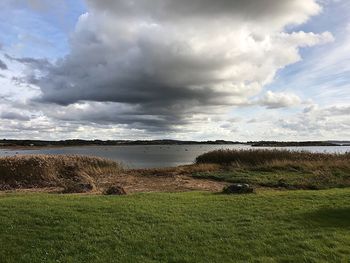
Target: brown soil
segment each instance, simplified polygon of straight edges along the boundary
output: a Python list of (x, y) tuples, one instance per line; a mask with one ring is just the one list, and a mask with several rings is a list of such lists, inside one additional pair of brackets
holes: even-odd
[(109, 185), (117, 185), (123, 187), (127, 193), (144, 192), (169, 192), (188, 191), (195, 190), (217, 192), (221, 191), (226, 184), (227, 183), (209, 180), (201, 179), (195, 179), (189, 176), (182, 175), (178, 175), (150, 176), (144, 176), (128, 174), (117, 176), (107, 179), (106, 182), (101, 182), (100, 186)]

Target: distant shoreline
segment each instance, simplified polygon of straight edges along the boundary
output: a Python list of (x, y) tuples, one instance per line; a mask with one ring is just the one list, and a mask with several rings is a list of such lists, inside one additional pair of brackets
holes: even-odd
[(280, 141), (251, 141), (245, 142), (220, 140), (210, 141), (191, 141), (169, 140), (137, 140), (133, 141), (129, 140), (109, 140), (105, 141), (99, 140), (70, 140), (52, 141), (30, 140), (5, 140), (0, 140), (0, 149), (7, 149), (12, 150), (54, 148), (74, 147), (101, 146), (159, 146), (182, 145), (249, 145), (253, 147), (294, 147), (327, 146), (350, 146), (350, 141), (286, 141), (288, 142)]
[(210, 141), (191, 141), (169, 140), (134, 140), (136, 141), (128, 140), (109, 140), (105, 141), (101, 140), (69, 140), (53, 141), (31, 140), (5, 140), (0, 140), (0, 148), (17, 147), (32, 147), (59, 147), (82, 146), (118, 146), (141, 145), (205, 145), (205, 144), (209, 145), (242, 144), (247, 144), (247, 143), (235, 141), (226, 141), (222, 140)]
[[(32, 146), (26, 146), (14, 145), (8, 146), (10, 145), (4, 146), (0, 145), (0, 149), (5, 150), (14, 151), (19, 150), (31, 150), (54, 149), (63, 148), (78, 147), (108, 147), (115, 146), (113, 147), (138, 146), (173, 146), (180, 145), (178, 146), (185, 145), (191, 146), (196, 145), (211, 145), (209, 144), (151, 144), (147, 145), (143, 144), (125, 144), (121, 145), (54, 145)], [(250, 146), (254, 149), (255, 147), (256, 149), (263, 148), (272, 148), (276, 147), (281, 148), (294, 147), (298, 148), (305, 147), (349, 147), (350, 145), (259, 145), (243, 144), (242, 142), (241, 146), (242, 145)], [(234, 145), (232, 144), (210, 144), (213, 145)], [(240, 144), (234, 144), (236, 145), (240, 145)]]
[(282, 142), (278, 143), (258, 143), (248, 144), (251, 145), (253, 147), (321, 147), (319, 146), (326, 147), (331, 147), (346, 146), (350, 146), (350, 144), (339, 144), (323, 142), (318, 143), (300, 142), (293, 142), (287, 143)]

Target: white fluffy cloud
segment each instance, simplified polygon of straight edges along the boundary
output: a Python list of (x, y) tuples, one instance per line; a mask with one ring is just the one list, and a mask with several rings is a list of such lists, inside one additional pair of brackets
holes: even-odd
[[(312, 104), (304, 108), (304, 112), (295, 115), (289, 118), (279, 120), (276, 126), (280, 127), (286, 131), (286, 132), (290, 132), (296, 136), (300, 137), (315, 138), (324, 137), (328, 137), (329, 139), (343, 138), (347, 139), (350, 129), (350, 107), (345, 105), (339, 106), (335, 105), (326, 107), (320, 107), (316, 104)], [(335, 136), (333, 138), (329, 135)]]
[(257, 104), (264, 106), (265, 106), (270, 109), (282, 108), (295, 106), (301, 104), (301, 100), (297, 95), (290, 93), (285, 93), (281, 92), (275, 93), (271, 91), (267, 91), (262, 98), (257, 101)]

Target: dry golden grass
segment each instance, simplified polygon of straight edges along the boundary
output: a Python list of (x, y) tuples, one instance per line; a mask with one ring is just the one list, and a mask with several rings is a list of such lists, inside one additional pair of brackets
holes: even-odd
[(24, 188), (60, 187), (69, 192), (78, 192), (91, 191), (96, 187), (95, 182), (98, 177), (120, 173), (123, 169), (121, 165), (113, 161), (95, 157), (58, 155), (25, 155), (19, 156), (4, 157), (0, 158), (0, 190)]

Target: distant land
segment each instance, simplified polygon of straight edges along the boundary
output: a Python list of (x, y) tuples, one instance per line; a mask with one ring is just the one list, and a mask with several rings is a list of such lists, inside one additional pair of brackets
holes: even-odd
[(168, 139), (160, 140), (83, 140), (79, 139), (63, 140), (56, 141), (42, 140), (24, 140), (2, 139), (0, 142), (0, 147), (45, 147), (60, 146), (58, 147), (67, 146), (91, 146), (102, 145), (106, 146), (129, 145), (186, 145), (205, 144), (214, 145), (237, 144), (243, 144), (250, 145), (254, 147), (288, 147), (292, 146), (296, 147), (311, 146), (350, 146), (350, 141), (303, 141), (250, 141), (246, 142), (234, 141), (218, 140), (196, 141), (192, 141), (172, 140)]
[(350, 141), (285, 141), (287, 142), (281, 141), (259, 141), (257, 142), (252, 141), (246, 143), (254, 147), (296, 147), (315, 146), (350, 146)]
[(235, 141), (226, 141), (222, 140), (208, 141), (192, 141), (170, 140), (166, 139), (162, 140), (83, 140), (79, 139), (65, 140), (54, 141), (38, 140), (12, 140), (4, 139), (0, 141), (0, 146), (37, 146), (41, 147), (50, 146), (84, 146), (103, 145), (107, 146), (124, 145), (170, 145), (205, 144), (246, 144), (241, 142)]

